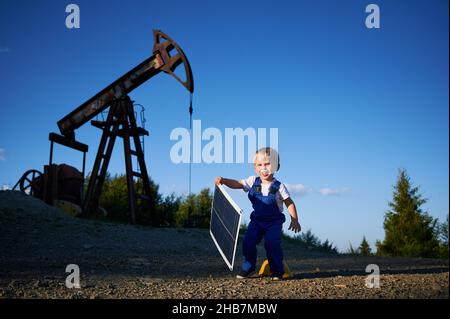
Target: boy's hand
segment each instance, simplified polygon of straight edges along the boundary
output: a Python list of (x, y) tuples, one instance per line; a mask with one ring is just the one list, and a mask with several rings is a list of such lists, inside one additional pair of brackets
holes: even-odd
[(221, 185), (223, 182), (223, 178), (221, 176), (217, 176), (219, 177), (216, 177), (214, 182), (215, 182), (216, 185)]
[(296, 233), (301, 231), (301, 226), (298, 221), (299, 220), (293, 219), (292, 219), (290, 224), (288, 230), (292, 230), (295, 234)]
[(243, 189), (243, 185), (238, 181), (233, 179), (224, 178), (220, 176), (217, 176), (214, 181), (216, 185), (224, 185), (232, 189)]

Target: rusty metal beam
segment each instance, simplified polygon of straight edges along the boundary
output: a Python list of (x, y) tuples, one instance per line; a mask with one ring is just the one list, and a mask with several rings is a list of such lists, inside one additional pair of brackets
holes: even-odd
[[(126, 95), (146, 81), (162, 71), (171, 75), (177, 79), (188, 91), (192, 93), (194, 89), (194, 84), (190, 65), (185, 55), (176, 42), (164, 33), (159, 30), (153, 30), (154, 36), (154, 42), (153, 55), (102, 90), (57, 122), (60, 132), (65, 136), (74, 140), (74, 131), (110, 106), (111, 102)], [(177, 76), (174, 71), (180, 64), (184, 64), (186, 79), (185, 82)], [(175, 55), (170, 51), (176, 49)]]

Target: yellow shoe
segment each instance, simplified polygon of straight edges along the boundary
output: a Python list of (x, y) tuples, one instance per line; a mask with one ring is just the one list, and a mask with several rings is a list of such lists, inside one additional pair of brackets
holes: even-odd
[[(272, 274), (271, 270), (267, 259), (265, 259), (259, 271), (259, 276), (262, 277), (270, 277)], [(283, 260), (284, 269), (284, 273), (282, 277), (282, 279), (286, 279), (291, 277), (291, 273), (289, 268), (286, 262), (284, 261)]]

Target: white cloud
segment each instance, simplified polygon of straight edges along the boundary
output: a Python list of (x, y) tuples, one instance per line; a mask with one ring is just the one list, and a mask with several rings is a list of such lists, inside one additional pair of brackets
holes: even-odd
[(319, 193), (324, 196), (339, 196), (350, 191), (350, 187), (336, 188), (321, 188), (320, 190), (316, 190), (310, 187), (306, 186), (302, 184), (285, 184), (288, 190), (293, 196), (297, 195), (298, 196), (304, 196), (308, 194), (309, 193), (315, 193), (313, 194)]
[(318, 191), (324, 196), (340, 196), (340, 195), (349, 191), (350, 191), (350, 188), (346, 187), (344, 188), (337, 189), (327, 188), (322, 188)]
[(285, 184), (285, 185), (292, 196), (293, 195), (303, 196), (312, 191), (311, 188), (308, 187), (302, 184)]
[(0, 161), (5, 161), (6, 159), (6, 153), (5, 149), (0, 148)]

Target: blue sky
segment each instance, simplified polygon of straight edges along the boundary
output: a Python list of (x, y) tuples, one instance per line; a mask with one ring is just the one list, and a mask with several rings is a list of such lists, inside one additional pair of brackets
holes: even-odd
[[(328, 238), (342, 250), (358, 245), (364, 234), (371, 245), (384, 237), (383, 222), (399, 168), (405, 168), (428, 202), (424, 207), (434, 217), (444, 220), (449, 211), (448, 32), (448, 1), (171, 1), (170, 6), (160, 1), (12, 1), (0, 0), (0, 88), (2, 97), (0, 124), (0, 185), (13, 185), (25, 170), (32, 168), (42, 170), (49, 158), (48, 132), (58, 132), (56, 122), (83, 102), (150, 55), (153, 45), (152, 28), (160, 28), (178, 42), (190, 60), (195, 80), (194, 119), (202, 120), (202, 127), (229, 128), (278, 128), (282, 170), (276, 176), (292, 187), (292, 196), (297, 205), (304, 230), (310, 229), (322, 239)], [(175, 142), (170, 140), (170, 132), (176, 127), (188, 127), (188, 95), (186, 90), (170, 76), (162, 73), (132, 92), (131, 98), (146, 107), (147, 129), (151, 132), (144, 145), (149, 173), (164, 194), (185, 194), (188, 189), (188, 164), (172, 164), (169, 154)], [(254, 172), (250, 164), (204, 164), (192, 164), (193, 192), (211, 186), (216, 175), (239, 179), (250, 175)], [(90, 145), (86, 169), (92, 167), (101, 132), (88, 124), (76, 131), (77, 139)], [(365, 6), (375, 2), (381, 9), (381, 29), (367, 29)], [(81, 29), (67, 29), (65, 8), (70, 3), (77, 3), (81, 12)], [(81, 167), (81, 154), (56, 146), (55, 161)], [(112, 173), (124, 173), (122, 146), (118, 142), (110, 167)], [(244, 219), (248, 219), (251, 208), (245, 195), (238, 191), (229, 191), (245, 212)]]

